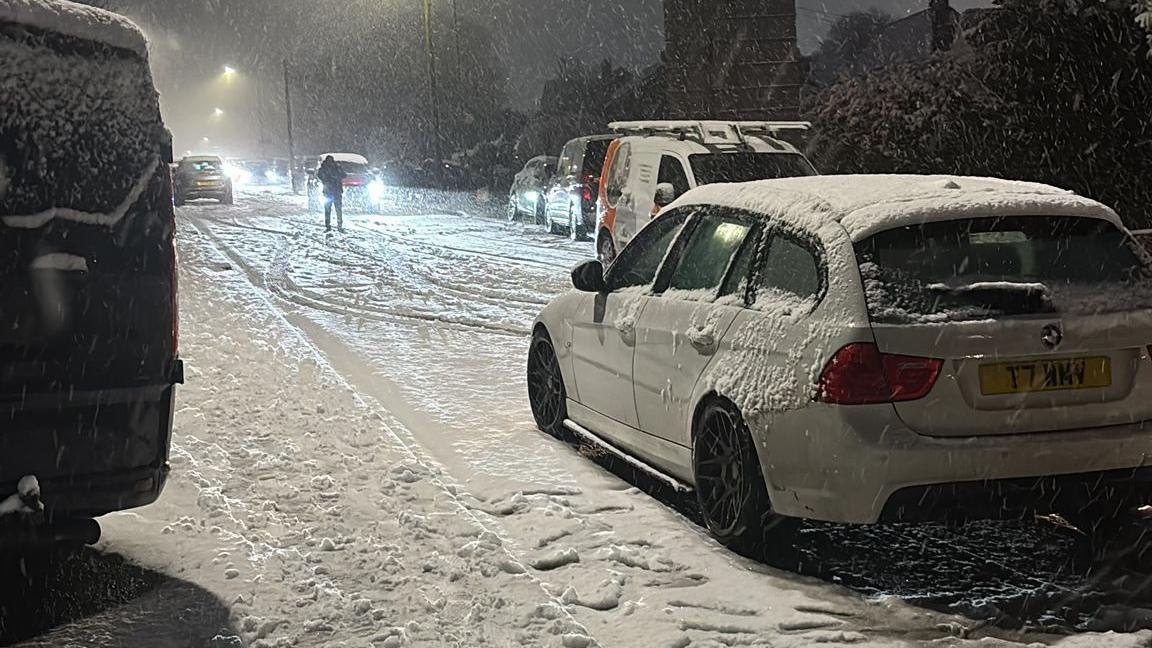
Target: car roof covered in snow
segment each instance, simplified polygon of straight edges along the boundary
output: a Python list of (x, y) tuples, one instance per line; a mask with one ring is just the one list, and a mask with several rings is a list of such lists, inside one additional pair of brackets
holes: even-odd
[(108, 45), (114, 47), (131, 51), (142, 57), (147, 57), (147, 40), (139, 28), (127, 18), (112, 12), (64, 0), (0, 0), (0, 22), (13, 23)]
[(197, 162), (223, 162), (223, 160), (220, 156), (212, 155), (194, 155), (190, 156), (186, 156), (182, 161)]
[(328, 153), (320, 156), (320, 160), (324, 160), (329, 156), (333, 157), (338, 162), (342, 162), (346, 163), (367, 165), (368, 161), (364, 156), (352, 153)]
[(720, 205), (765, 215), (814, 231), (830, 222), (841, 223), (854, 241), (863, 240), (878, 232), (902, 226), (967, 218), (1006, 216), (1083, 216), (1107, 220), (1122, 228), (1120, 217), (1107, 206), (1069, 191), (1042, 184), (989, 178), (937, 175), (843, 175), (774, 179), (746, 183), (705, 185), (688, 192), (667, 208), (691, 205)]

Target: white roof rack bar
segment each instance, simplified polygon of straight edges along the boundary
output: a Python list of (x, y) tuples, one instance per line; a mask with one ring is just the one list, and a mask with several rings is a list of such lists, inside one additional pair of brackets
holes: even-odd
[(806, 121), (734, 121), (712, 120), (692, 121), (682, 120), (622, 121), (609, 123), (609, 128), (614, 131), (621, 132), (667, 132), (671, 133), (690, 132), (698, 133), (703, 136), (704, 127), (708, 125), (722, 125), (731, 127), (737, 130), (747, 132), (764, 131), (811, 130), (811, 123)]

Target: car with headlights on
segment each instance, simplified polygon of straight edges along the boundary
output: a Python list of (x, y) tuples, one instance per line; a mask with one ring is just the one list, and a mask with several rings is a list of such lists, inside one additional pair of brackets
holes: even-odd
[(738, 546), (768, 541), (789, 547), (797, 518), (850, 523), (1000, 518), (1058, 513), (1081, 527), (1118, 518), (1148, 501), (1152, 486), (1152, 291), (1150, 258), (1108, 206), (1050, 186), (985, 178), (893, 175), (805, 177), (702, 187), (689, 191), (639, 231), (608, 268), (592, 260), (573, 270), (574, 291), (554, 299), (536, 320), (528, 358), (528, 391), (533, 414), (541, 430), (589, 439), (684, 490), (695, 490), (706, 525), (721, 542)]
[(549, 156), (538, 156), (528, 160), (523, 169), (516, 174), (510, 191), (506, 217), (511, 221), (523, 216), (531, 217), (536, 224), (544, 223), (548, 191), (555, 177), (558, 158)]
[[(361, 155), (350, 153), (328, 153), (318, 157), (322, 161), (331, 155), (345, 174), (343, 204), (345, 211), (358, 210), (367, 213), (378, 212), (382, 206), (386, 186), (370, 166), (368, 160)], [(316, 176), (316, 171), (309, 172), (307, 187), (309, 211), (313, 213), (323, 212), (325, 201), (322, 184)]]

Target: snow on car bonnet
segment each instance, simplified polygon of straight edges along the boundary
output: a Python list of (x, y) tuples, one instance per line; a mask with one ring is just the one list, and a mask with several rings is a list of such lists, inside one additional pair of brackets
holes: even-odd
[(775, 179), (747, 183), (706, 185), (688, 192), (667, 209), (696, 204), (715, 204), (771, 216), (814, 232), (829, 221), (842, 223), (854, 241), (860, 241), (880, 231), (905, 225), (983, 216), (1039, 215), (1048, 216), (1080, 216), (1105, 219), (1122, 228), (1122, 223), (1114, 211), (1102, 204), (1067, 191), (1043, 184), (962, 176), (875, 175), (845, 175)]
[(142, 57), (147, 56), (147, 40), (136, 25), (122, 16), (108, 11), (63, 0), (0, 0), (0, 22), (14, 23), (96, 42), (131, 51)]

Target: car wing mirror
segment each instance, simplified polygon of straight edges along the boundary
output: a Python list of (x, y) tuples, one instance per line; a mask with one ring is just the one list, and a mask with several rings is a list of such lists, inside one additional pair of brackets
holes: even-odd
[(604, 276), (604, 271), (602, 263), (598, 260), (590, 260), (577, 265), (572, 272), (572, 283), (574, 288), (582, 292), (597, 293), (604, 292), (607, 287)]
[(675, 201), (677, 197), (674, 185), (670, 183), (660, 183), (656, 186), (655, 195), (655, 204), (660, 207), (666, 206)]

